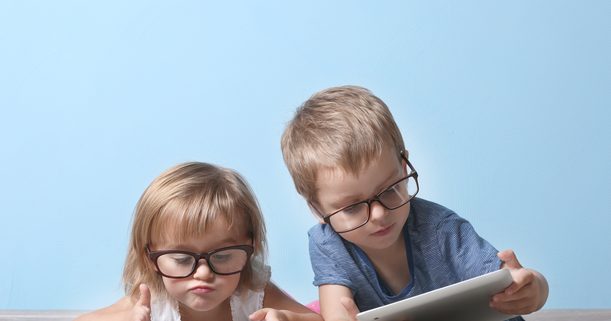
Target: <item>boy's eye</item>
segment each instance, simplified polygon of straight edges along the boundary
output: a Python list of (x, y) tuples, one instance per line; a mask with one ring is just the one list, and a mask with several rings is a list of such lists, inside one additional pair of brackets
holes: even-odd
[(364, 205), (364, 203), (359, 203), (347, 207), (342, 210), (341, 213), (345, 215), (355, 215), (359, 214), (362, 210)]
[(395, 196), (397, 193), (396, 189), (396, 185), (394, 185), (380, 194), (379, 194), (378, 198), (381, 199), (391, 198)]

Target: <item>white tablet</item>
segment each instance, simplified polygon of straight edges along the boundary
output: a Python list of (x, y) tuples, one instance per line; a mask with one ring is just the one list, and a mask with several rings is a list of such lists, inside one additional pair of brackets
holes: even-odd
[(503, 314), (490, 308), (489, 303), (491, 296), (502, 291), (512, 283), (512, 278), (508, 269), (501, 269), (496, 271), (409, 298), (357, 314), (357, 320), (362, 321), (434, 321), (446, 320), (459, 321), (500, 321), (508, 319), (514, 316)]

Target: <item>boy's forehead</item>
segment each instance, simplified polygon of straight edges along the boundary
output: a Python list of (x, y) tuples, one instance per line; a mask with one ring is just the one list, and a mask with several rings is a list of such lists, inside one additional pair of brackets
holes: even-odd
[(342, 203), (348, 199), (354, 199), (367, 198), (378, 192), (400, 176), (401, 168), (401, 163), (394, 152), (389, 150), (382, 153), (379, 157), (364, 164), (363, 168), (356, 171), (352, 171), (338, 166), (332, 167), (330, 166), (320, 167), (316, 176), (316, 196), (318, 202), (322, 205), (338, 203)]

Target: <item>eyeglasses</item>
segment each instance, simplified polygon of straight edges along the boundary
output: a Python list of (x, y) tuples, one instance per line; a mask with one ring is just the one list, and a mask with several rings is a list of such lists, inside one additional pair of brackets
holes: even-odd
[(379, 202), (383, 207), (389, 210), (394, 210), (408, 203), (419, 192), (418, 174), (412, 165), (407, 159), (403, 153), (400, 154), (405, 161), (410, 169), (410, 174), (393, 183), (387, 188), (370, 199), (365, 200), (349, 205), (323, 217), (323, 220), (333, 228), (338, 233), (344, 233), (352, 231), (366, 224), (370, 220), (371, 214), (371, 204), (375, 201)]
[(193, 274), (199, 265), (200, 259), (205, 259), (209, 268), (216, 274), (221, 275), (229, 275), (241, 272), (245, 267), (250, 257), (254, 251), (253, 247), (249, 245), (241, 245), (225, 247), (202, 253), (196, 253), (185, 251), (176, 250), (158, 251), (151, 251), (147, 244), (146, 248), (149, 257), (157, 268), (157, 272), (163, 276), (170, 278), (184, 278)]

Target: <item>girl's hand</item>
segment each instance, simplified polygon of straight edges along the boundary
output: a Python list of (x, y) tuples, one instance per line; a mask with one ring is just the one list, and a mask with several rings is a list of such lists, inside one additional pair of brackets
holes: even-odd
[(503, 313), (516, 315), (527, 314), (534, 312), (541, 308), (546, 301), (548, 292), (547, 283), (541, 274), (537, 272), (523, 267), (519, 262), (515, 254), (512, 250), (503, 250), (496, 255), (504, 262), (501, 268), (506, 268), (510, 270), (514, 282), (502, 292), (493, 296), (491, 300), (491, 307)]
[(288, 321), (289, 319), (287, 315), (283, 311), (270, 308), (263, 308), (251, 314), (248, 318), (252, 321)]
[(150, 316), (151, 310), (150, 306), (151, 296), (150, 291), (146, 284), (140, 284), (139, 289), (140, 295), (138, 300), (132, 309), (131, 312), (130, 320), (137, 321), (150, 321)]

